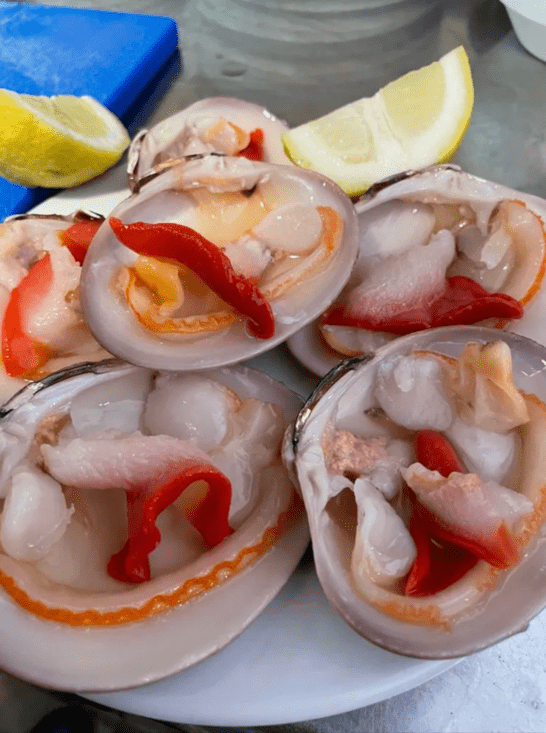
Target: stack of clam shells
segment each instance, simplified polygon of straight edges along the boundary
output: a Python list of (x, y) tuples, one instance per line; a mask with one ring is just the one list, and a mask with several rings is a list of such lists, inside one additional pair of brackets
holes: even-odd
[[(546, 515), (544, 429), (546, 425), (546, 336), (541, 317), (546, 260), (545, 201), (445, 166), (403, 174), (378, 184), (355, 203), (325, 176), (289, 164), (280, 141), (286, 125), (257, 104), (211, 97), (136, 135), (128, 154), (128, 195), (105, 216), (78, 211), (72, 217), (31, 215), (6, 220), (0, 233), (1, 257), (3, 396), (8, 398), (0, 412), (0, 585), (6, 602), (46, 623), (103, 633), (175, 615), (182, 629), (201, 628), (198, 643), (188, 633), (172, 671), (184, 669), (225, 646), (261, 612), (290, 576), (306, 549), (310, 530), (318, 576), (329, 602), (360, 635), (390, 650), (416, 657), (456, 657), (479, 649), (519, 630), (546, 604), (546, 590), (530, 581), (544, 559), (540, 538)], [(281, 383), (240, 363), (286, 342), (301, 361), (323, 379), (305, 403)], [(312, 334), (321, 365), (297, 349), (304, 333)], [(222, 625), (226, 597), (238, 608), (234, 624)]]

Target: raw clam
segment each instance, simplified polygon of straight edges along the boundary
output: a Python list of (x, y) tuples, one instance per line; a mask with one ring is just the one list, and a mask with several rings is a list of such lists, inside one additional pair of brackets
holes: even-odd
[(167, 168), (114, 209), (95, 237), (85, 259), (81, 290), (82, 305), (90, 330), (108, 351), (136, 365), (169, 369), (198, 369), (237, 362), (272, 348), (318, 315), (339, 293), (352, 268), (357, 252), (357, 222), (352, 203), (334, 183), (317, 174), (292, 167), (251, 161), (243, 158), (210, 155)]
[[(341, 356), (354, 356), (375, 348), (398, 335), (430, 327), (480, 323), (503, 326), (546, 344), (546, 334), (540, 317), (546, 297), (542, 285), (546, 264), (546, 201), (466, 173), (455, 166), (437, 166), (422, 171), (408, 172), (379, 183), (356, 203), (361, 231), (360, 254), (350, 279), (337, 302), (320, 318), (320, 331), (327, 344)], [(477, 305), (478, 294), (483, 300)]]
[(41, 377), (77, 362), (101, 360), (110, 356), (94, 339), (85, 325), (80, 311), (79, 288), (81, 265), (87, 244), (104, 218), (97, 214), (79, 211), (69, 216), (28, 214), (11, 217), (0, 225), (0, 308), (2, 327), (2, 365), (0, 381), (0, 400), (5, 400), (23, 386), (28, 379)]
[(288, 467), (296, 471), (308, 514), (318, 577), (331, 604), (359, 634), (390, 651), (421, 658), (451, 658), (474, 652), (524, 629), (531, 618), (546, 605), (544, 525), (546, 520), (546, 374), (546, 348), (521, 336), (479, 327), (453, 327), (420, 332), (402, 337), (365, 356), (344, 361), (323, 379), (300, 413), (283, 449)]
[(288, 129), (287, 125), (278, 119), (266, 109), (256, 104), (233, 98), (214, 97), (201, 100), (160, 122), (150, 129), (140, 131), (131, 143), (128, 153), (128, 177), (130, 190), (137, 188), (139, 179), (171, 160), (183, 158), (190, 155), (217, 152), (229, 155), (243, 155), (268, 162), (286, 164), (290, 162), (284, 153), (280, 135)]
[[(309, 540), (302, 504), (279, 457), (283, 433), (302, 403), (296, 395), (265, 375), (240, 366), (199, 373), (157, 373), (112, 360), (93, 365), (80, 365), (31, 384), (4, 405), (0, 422), (1, 469), (0, 486), (0, 603), (12, 601), (42, 619), (76, 627), (110, 627), (146, 620), (174, 611), (179, 619), (178, 634), (185, 639), (171, 641), (191, 650), (179, 660), (178, 670), (221, 648), (236, 635), (264, 608), (292, 573)], [(219, 623), (232, 583), (244, 607), (236, 613), (240, 626)], [(198, 626), (207, 639), (197, 650), (192, 646), (193, 620)]]

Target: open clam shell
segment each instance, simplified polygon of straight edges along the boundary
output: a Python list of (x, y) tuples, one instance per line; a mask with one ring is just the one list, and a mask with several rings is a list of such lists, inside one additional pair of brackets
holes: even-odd
[(275, 333), (266, 338), (251, 335), (244, 317), (201, 281), (208, 272), (195, 272), (192, 276), (175, 275), (178, 291), (171, 301), (157, 302), (157, 289), (149, 282), (142, 288), (142, 258), (118, 241), (108, 220), (99, 230), (86, 256), (81, 287), (82, 305), (88, 325), (99, 342), (113, 354), (137, 365), (168, 369), (199, 369), (238, 362), (272, 348), (318, 315), (339, 294), (356, 258), (358, 235), (356, 215), (348, 197), (328, 179), (308, 171), (238, 158), (211, 155), (168, 168), (115, 208), (110, 217), (128, 225), (137, 222), (182, 224), (196, 231), (228, 259), (237, 276), (256, 286), (271, 308)]
[[(472, 326), (434, 329), (402, 337), (362, 357), (345, 360), (329, 372), (305, 404), (285, 442), (284, 455), (288, 467), (297, 473), (309, 520), (317, 573), (327, 598), (337, 613), (362, 636), (391, 651), (414, 657), (434, 659), (457, 657), (480, 650), (513, 634), (524, 631), (530, 619), (546, 606), (545, 552), (544, 535), (546, 488), (546, 452), (544, 448), (546, 421), (546, 349), (534, 342), (518, 335)], [(469, 342), (485, 345), (495, 341), (511, 350), (516, 400), (523, 400), (531, 418), (517, 430), (513, 440), (517, 454), (504, 480), (526, 512), (513, 531), (520, 559), (503, 571), (484, 560), (472, 560), (475, 564), (448, 587), (421, 597), (411, 597), (404, 593), (405, 576), (393, 581), (380, 578), (373, 562), (361, 566), (355, 553), (360, 529), (359, 499), (353, 493), (359, 480), (332, 466), (332, 434), (353, 435), (352, 446), (372, 435), (381, 436), (386, 416), (395, 414), (401, 403), (399, 396), (384, 413), (385, 401), (378, 402), (378, 385), (390, 368), (409, 356), (431, 358), (435, 366), (455, 363)], [(423, 385), (418, 412), (426, 412), (426, 402), (432, 404), (440, 424), (443, 404), (442, 393), (431, 375)], [(476, 454), (484, 475), (493, 450), (468, 448)], [(410, 521), (402, 500), (391, 493), (389, 501), (406, 523)], [(410, 430), (407, 425), (395, 435), (399, 443), (414, 436), (417, 427)], [(402, 466), (415, 460), (411, 444)], [(512, 431), (505, 425), (499, 440), (506, 441)], [(370, 478), (365, 469), (360, 478)], [(402, 395), (404, 377), (400, 371)], [(399, 572), (409, 572), (409, 565)]]
[[(249, 624), (285, 584), (306, 548), (309, 536), (303, 506), (279, 457), (283, 433), (302, 403), (296, 395), (265, 375), (243, 367), (224, 368), (200, 374), (161, 374), (111, 360), (94, 365), (80, 365), (28, 385), (1, 409), (2, 484), (0, 526), (0, 603), (3, 617), (34, 616), (33, 628), (59, 636), (59, 657), (55, 664), (56, 687), (71, 687), (70, 670), (79, 665), (73, 658), (79, 644), (96, 651), (107, 643), (120, 644), (112, 686), (78, 670), (79, 690), (127, 686), (181, 670), (225, 646)], [(146, 545), (151, 534), (139, 524), (155, 500), (163, 507), (162, 487), (179, 468), (166, 466), (180, 445), (179, 467), (194, 459), (230, 480), (229, 530), (212, 540), (196, 519), (205, 485), (196, 478), (156, 516), (160, 537), (155, 550)], [(120, 579), (111, 558), (132, 541), (143, 543), (150, 571), (149, 579)], [(17, 674), (17, 646), (2, 638), (2, 665)], [(172, 627), (155, 642), (153, 629)], [(124, 567), (133, 563), (129, 550)]]
[[(319, 325), (320, 333), (326, 344), (340, 357), (353, 356), (372, 350), (396, 336), (384, 323), (400, 320), (400, 314), (437, 300), (447, 278), (464, 276), (479, 284), (489, 293), (504, 293), (523, 305), (523, 316), (515, 321), (508, 318), (486, 319), (475, 316), (454, 323), (492, 325), (506, 328), (546, 344), (546, 334), (540, 314), (544, 308), (546, 295), (542, 286), (546, 265), (546, 202), (542, 199), (472, 175), (448, 164), (398, 175), (376, 184), (356, 204), (361, 231), (360, 254), (352, 274), (336, 303), (338, 313), (343, 312), (343, 323), (330, 313), (320, 318)], [(350, 319), (370, 325), (350, 325)], [(453, 324), (439, 321), (436, 326)]]
[(284, 152), (280, 135), (287, 130), (288, 126), (263, 107), (253, 103), (229, 97), (214, 97), (201, 100), (160, 122), (150, 129), (140, 131), (131, 143), (128, 153), (128, 180), (131, 191), (138, 187), (138, 180), (172, 159), (180, 159), (189, 155), (216, 152), (233, 155), (245, 149), (250, 144), (250, 134), (257, 130), (262, 131), (260, 146), (264, 161), (286, 165), (290, 162)]
[(81, 361), (98, 361), (111, 356), (94, 339), (84, 323), (79, 302), (79, 285), (83, 255), (87, 241), (104, 218), (96, 213), (77, 211), (69, 216), (29, 214), (9, 217), (0, 226), (0, 318), (2, 333), (2, 364), (0, 370), (0, 401), (4, 401), (24, 386), (29, 379), (41, 378), (57, 370)]

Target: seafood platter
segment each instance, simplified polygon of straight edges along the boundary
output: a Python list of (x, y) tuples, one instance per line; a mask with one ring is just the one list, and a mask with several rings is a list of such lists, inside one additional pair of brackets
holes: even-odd
[[(2, 364), (0, 425), (0, 603), (4, 619), (0, 663), (5, 670), (60, 689), (96, 691), (129, 688), (188, 669), (226, 647), (252, 623), (288, 582), (311, 540), (320, 590), (351, 636), (413, 660), (450, 660), (477, 651), (519, 631), (546, 605), (543, 529), (546, 518), (546, 334), (540, 321), (546, 263), (546, 202), (445, 165), (406, 173), (380, 183), (354, 202), (326, 176), (290, 164), (280, 142), (285, 125), (257, 104), (216, 97), (198, 102), (133, 139), (120, 190), (86, 198), (86, 206), (67, 211), (75, 197), (61, 195), (1, 225)], [(312, 393), (296, 394), (278, 379), (246, 364), (286, 342), (294, 357), (316, 375)], [(29, 675), (24, 664), (32, 655), (35, 671)], [(113, 649), (105, 669), (104, 650)]]

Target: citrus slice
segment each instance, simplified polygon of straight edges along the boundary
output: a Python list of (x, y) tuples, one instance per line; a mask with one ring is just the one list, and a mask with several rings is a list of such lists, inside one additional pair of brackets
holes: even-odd
[(470, 123), (474, 96), (470, 65), (464, 48), (460, 46), (429, 65), (407, 74), (383, 87), (373, 97), (360, 99), (320, 118), (299, 126), (283, 134), (282, 139), (286, 153), (295, 164), (318, 171), (332, 179), (351, 196), (358, 195), (379, 180), (402, 171), (448, 161), (454, 155)]
[(117, 117), (96, 100), (88, 96), (78, 97), (66, 95), (49, 97), (21, 94), (0, 88), (0, 175), (15, 183), (26, 186), (67, 187), (78, 185), (104, 172), (118, 161), (130, 142), (127, 131)]

